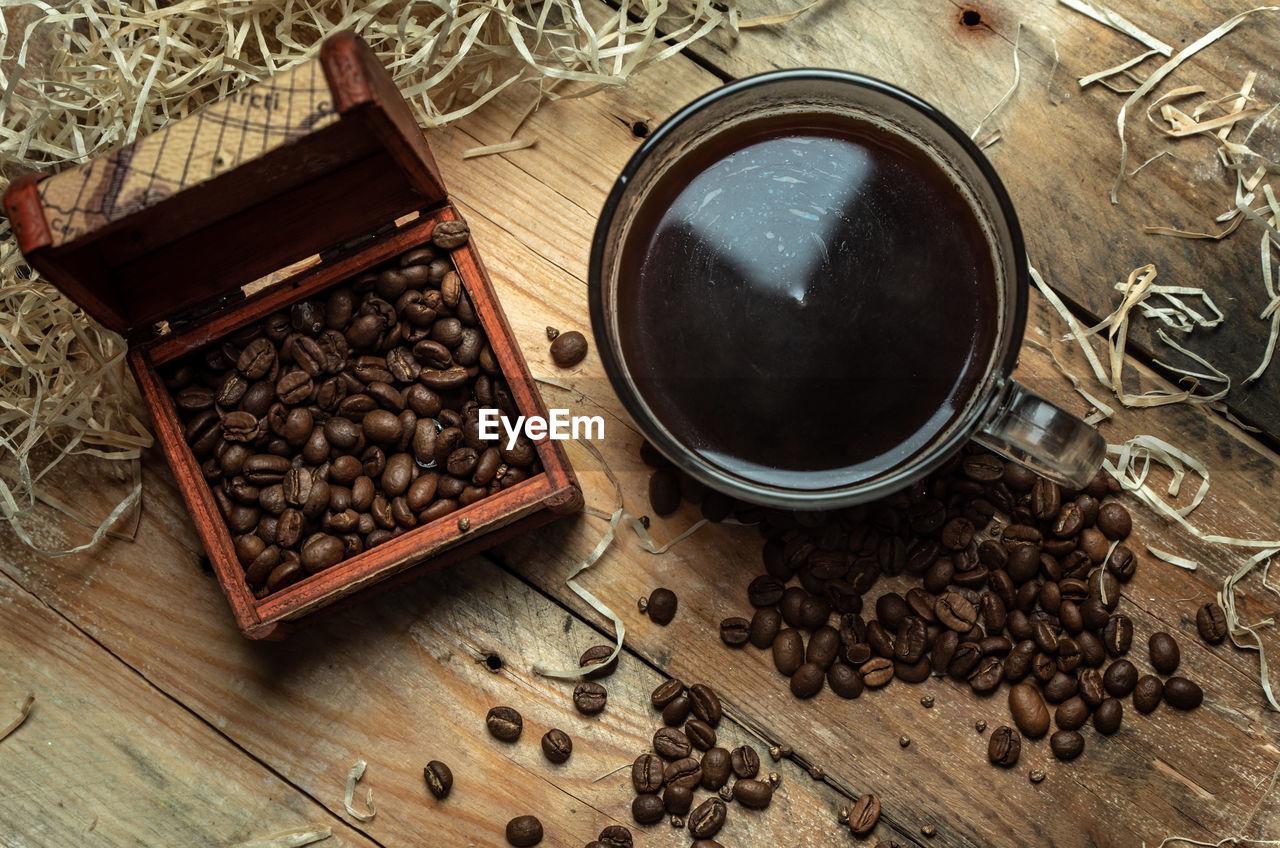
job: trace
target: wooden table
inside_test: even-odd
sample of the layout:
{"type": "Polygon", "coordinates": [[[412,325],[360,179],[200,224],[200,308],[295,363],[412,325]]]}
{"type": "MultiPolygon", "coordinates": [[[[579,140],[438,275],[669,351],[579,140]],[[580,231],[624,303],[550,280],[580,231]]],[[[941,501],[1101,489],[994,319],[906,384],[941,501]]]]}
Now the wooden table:
{"type": "MultiPolygon", "coordinates": [[[[835,818],[848,793],[877,792],[885,812],[872,840],[931,846],[1160,845],[1162,838],[1280,837],[1280,800],[1271,787],[1280,758],[1280,718],[1264,705],[1256,655],[1197,639],[1192,615],[1246,557],[1240,550],[1204,544],[1128,497],[1139,538],[1199,561],[1193,573],[1146,556],[1123,601],[1142,640],[1160,627],[1179,635],[1185,673],[1205,684],[1206,704],[1195,712],[1128,713],[1122,731],[1106,741],[1088,729],[1086,754],[1069,765],[1053,760],[1044,741],[1028,745],[1013,771],[990,768],[974,721],[1007,722],[1004,696],[983,699],[943,678],[869,693],[857,700],[795,701],[765,654],[722,646],[716,624],[747,609],[744,585],[759,569],[759,537],[746,527],[710,526],[661,557],[647,554],[627,530],[582,582],[624,618],[627,645],[603,715],[585,719],[570,707],[571,684],[531,674],[533,663],[572,664],[584,648],[606,641],[609,624],[565,588],[565,573],[597,543],[605,522],[589,517],[571,518],[276,644],[251,644],[237,635],[158,450],[144,458],[145,507],[135,542],[109,540],[91,553],[51,560],[30,552],[5,530],[0,576],[0,726],[30,690],[38,699],[27,723],[0,744],[0,846],[223,846],[310,824],[332,828],[334,846],[502,846],[504,822],[522,812],[541,816],[549,845],[577,848],[610,823],[631,824],[628,765],[658,726],[647,693],[669,676],[718,686],[735,718],[721,724],[722,745],[766,738],[794,749],[794,760],[765,763],[783,782],[767,812],[733,811],[720,839],[725,845],[844,845],[854,840],[835,818]],[[365,824],[343,812],[345,775],[362,758],[379,813],[365,824]],[[525,738],[509,747],[487,737],[483,714],[501,702],[525,714],[525,738]],[[635,600],[660,584],[678,591],[681,607],[672,625],[659,628],[637,611],[635,600]],[[430,758],[451,763],[457,784],[446,802],[428,796],[420,772],[430,758]],[[567,765],[549,766],[536,741],[552,725],[570,732],[577,745],[567,765]],[[824,769],[816,781],[801,763],[824,769]]],[[[1011,85],[1013,44],[1022,23],[1021,85],[986,125],[1002,135],[988,151],[1020,209],[1032,261],[1063,297],[1098,317],[1115,307],[1113,285],[1136,266],[1154,261],[1163,281],[1206,287],[1231,320],[1190,343],[1238,379],[1256,366],[1264,336],[1256,225],[1220,243],[1146,236],[1144,223],[1206,228],[1230,200],[1231,186],[1203,139],[1170,143],[1131,118],[1132,168],[1166,146],[1171,152],[1122,185],[1118,207],[1106,197],[1119,161],[1114,119],[1122,98],[1074,80],[1141,52],[1137,43],[1055,3],[975,2],[965,7],[951,2],[822,0],[790,23],[717,36],[607,92],[543,106],[520,132],[539,141],[534,149],[463,161],[463,150],[507,139],[515,105],[503,100],[431,140],[456,198],[470,222],[534,373],[572,385],[574,393],[547,387],[547,403],[607,416],[603,451],[635,513],[647,512],[638,435],[608,388],[595,354],[568,374],[549,363],[544,327],[588,329],[585,272],[589,238],[603,197],[644,130],[722,80],[776,67],[810,64],[855,69],[906,86],[972,128],[1011,85]]],[[[1212,491],[1192,519],[1208,532],[1276,539],[1280,502],[1280,364],[1232,406],[1267,431],[1254,436],[1200,406],[1119,411],[1099,427],[1110,443],[1149,433],[1189,450],[1212,466],[1212,491]]],[[[1269,105],[1280,93],[1271,71],[1280,17],[1265,12],[1187,63],[1164,86],[1202,84],[1214,95],[1236,90],[1248,69],[1261,71],[1256,93],[1269,105]]],[[[1034,295],[1019,377],[1080,415],[1089,408],[1049,359],[1049,346],[1082,379],[1088,372],[1060,339],[1064,324],[1034,295]]],[[[1111,5],[1179,49],[1239,10],[1239,4],[1120,2],[1111,5]]],[[[122,485],[84,465],[59,482],[87,510],[104,509],[122,485]]],[[[611,512],[614,492],[593,455],[570,446],[590,504],[611,512]]],[[[1241,588],[1242,614],[1251,621],[1271,616],[1276,601],[1252,575],[1241,588]]],[[[52,515],[33,529],[44,545],[83,541],[85,528],[52,515]]],[[[637,830],[641,846],[687,845],[687,833],[664,824],[637,830]]],[[[1168,381],[1131,358],[1131,390],[1169,388],[1168,381]]],[[[697,518],[689,506],[652,526],[666,540],[697,518]]],[[[1135,340],[1154,348],[1150,323],[1135,319],[1135,340]]]]}

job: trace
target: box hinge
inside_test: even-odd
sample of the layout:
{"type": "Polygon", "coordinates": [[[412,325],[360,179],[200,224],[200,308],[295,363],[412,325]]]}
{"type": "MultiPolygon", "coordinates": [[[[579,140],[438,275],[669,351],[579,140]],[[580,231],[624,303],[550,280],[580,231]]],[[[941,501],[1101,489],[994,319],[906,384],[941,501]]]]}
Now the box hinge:
{"type": "Polygon", "coordinates": [[[331,264],[379,240],[393,235],[398,229],[396,224],[393,220],[373,231],[355,237],[319,253],[321,264],[331,264]]]}

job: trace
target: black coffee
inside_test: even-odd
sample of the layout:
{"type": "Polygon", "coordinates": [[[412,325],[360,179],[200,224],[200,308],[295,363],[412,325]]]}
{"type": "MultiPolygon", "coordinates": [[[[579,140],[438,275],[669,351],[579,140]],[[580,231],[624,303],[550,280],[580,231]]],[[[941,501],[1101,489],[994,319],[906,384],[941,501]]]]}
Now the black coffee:
{"type": "Polygon", "coordinates": [[[621,347],[642,398],[669,429],[708,461],[749,479],[795,488],[820,489],[869,479],[925,448],[961,412],[987,369],[997,332],[1000,301],[990,241],[965,196],[939,164],[913,144],[873,124],[819,112],[758,118],[707,140],[661,177],[640,208],[623,248],[617,306],[621,347]]]}

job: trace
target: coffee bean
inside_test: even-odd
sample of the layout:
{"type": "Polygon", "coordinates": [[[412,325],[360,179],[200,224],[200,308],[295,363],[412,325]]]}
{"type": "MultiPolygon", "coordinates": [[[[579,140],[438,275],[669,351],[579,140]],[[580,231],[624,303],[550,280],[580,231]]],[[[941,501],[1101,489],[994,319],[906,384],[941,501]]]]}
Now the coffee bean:
{"type": "Polygon", "coordinates": [[[1079,683],[1079,695],[1088,707],[1095,710],[1106,696],[1106,692],[1101,675],[1095,668],[1087,668],[1078,675],[1079,683]]]}
{"type": "Polygon", "coordinates": [[[1121,614],[1112,614],[1107,622],[1103,634],[1103,642],[1108,656],[1118,657],[1128,652],[1132,642],[1133,634],[1133,625],[1128,616],[1121,614]]]}
{"type": "Polygon", "coordinates": [[[541,747],[544,754],[549,761],[556,764],[560,764],[566,762],[572,754],[572,739],[564,731],[557,729],[551,729],[541,738],[541,747]]]}
{"type": "Polygon", "coordinates": [[[752,645],[763,650],[771,646],[779,631],[781,623],[781,617],[776,609],[769,607],[762,609],[758,609],[752,617],[749,630],[749,638],[752,645]]]}
{"type": "Polygon", "coordinates": [[[1208,644],[1215,645],[1222,643],[1228,632],[1224,610],[1216,602],[1209,602],[1200,607],[1196,614],[1196,621],[1197,629],[1202,639],[1208,644]]]}
{"type": "Polygon", "coordinates": [[[301,549],[301,566],[309,573],[316,573],[337,564],[342,558],[344,551],[343,541],[334,536],[326,534],[318,534],[308,539],[301,549]]]}
{"type": "Polygon", "coordinates": [[[1042,737],[1047,731],[1049,726],[1049,713],[1040,692],[1032,685],[1024,682],[1015,685],[1011,688],[1008,699],[1011,714],[1019,729],[1027,736],[1034,739],[1042,737]]]}
{"type": "Polygon", "coordinates": [[[775,666],[780,673],[789,677],[804,663],[804,650],[802,638],[798,630],[788,628],[779,632],[772,644],[772,653],[775,666]]]}
{"type": "Polygon", "coordinates": [[[1043,521],[1048,521],[1056,517],[1061,507],[1061,489],[1057,484],[1043,478],[1037,478],[1031,490],[1030,508],[1035,517],[1043,521]]]}
{"type": "Polygon", "coordinates": [[[698,750],[706,751],[716,746],[716,732],[710,725],[703,721],[695,718],[690,720],[685,724],[684,731],[692,746],[698,750]]]}
{"type": "Polygon", "coordinates": [[[1126,697],[1133,692],[1138,680],[1138,670],[1128,659],[1119,659],[1110,664],[1103,675],[1103,685],[1107,692],[1116,699],[1126,697]]]}
{"type": "Polygon", "coordinates": [[[578,711],[585,715],[595,715],[603,711],[607,702],[607,690],[600,684],[590,680],[585,680],[577,685],[573,692],[573,702],[578,711]]]}
{"type": "Polygon", "coordinates": [[[1002,725],[993,732],[989,739],[988,748],[988,759],[993,764],[1008,768],[1016,764],[1020,756],[1021,744],[1021,737],[1017,730],[1007,726],[1002,725]]]}
{"type": "Polygon", "coordinates": [[[1097,518],[1097,527],[1109,540],[1122,540],[1130,534],[1132,526],[1131,516],[1127,509],[1118,503],[1107,503],[1100,507],[1097,518]]]}
{"type": "Polygon", "coordinates": [[[880,803],[878,797],[872,794],[864,794],[855,801],[849,815],[848,825],[855,836],[863,837],[871,833],[880,818],[880,803]]]}
{"type": "Polygon", "coordinates": [[[730,757],[731,768],[734,775],[740,779],[755,778],[759,772],[760,760],[758,755],[754,748],[744,745],[732,750],[730,757]]]}
{"type": "Polygon", "coordinates": [[[746,644],[750,636],[750,623],[747,619],[739,617],[731,617],[720,621],[720,638],[727,645],[733,647],[740,647],[746,644]]]}
{"type": "Polygon", "coordinates": [[[768,574],[759,576],[752,580],[747,589],[748,599],[751,605],[757,609],[772,607],[779,603],[783,596],[785,589],[783,582],[768,574]]]}
{"type": "Polygon", "coordinates": [[[1118,731],[1122,723],[1123,711],[1122,703],[1114,698],[1106,698],[1098,705],[1093,714],[1093,723],[1096,730],[1103,735],[1111,735],[1118,731]]]}
{"type": "Polygon", "coordinates": [[[1077,695],[1067,699],[1060,703],[1055,713],[1055,724],[1062,730],[1078,730],[1088,719],[1090,712],[1089,708],[1082,698],[1077,695]]]}
{"type": "Polygon", "coordinates": [[[968,678],[971,689],[977,694],[982,695],[994,692],[999,685],[1003,677],[1003,668],[999,659],[994,656],[986,656],[981,659],[968,678]]]}
{"type": "Polygon", "coordinates": [[[655,754],[647,753],[641,755],[633,762],[632,773],[632,781],[635,791],[640,794],[655,793],[661,789],[663,785],[665,767],[661,759],[655,754]]]}
{"type": "Polygon", "coordinates": [[[1074,759],[1082,753],[1084,748],[1084,737],[1075,730],[1059,730],[1050,736],[1050,748],[1055,757],[1064,761],[1069,761],[1074,759]]]}
{"type": "Polygon", "coordinates": [[[453,784],[453,777],[450,768],[444,763],[437,760],[432,760],[424,768],[424,778],[429,790],[436,799],[444,799],[449,793],[453,784]]]}
{"type": "Polygon", "coordinates": [[[657,469],[651,475],[649,481],[649,498],[652,511],[659,516],[665,516],[674,513],[681,503],[680,486],[680,476],[678,471],[671,467],[657,469]]]}
{"type": "Polygon", "coordinates": [[[619,825],[612,825],[604,828],[599,835],[598,840],[603,848],[632,848],[634,843],[632,834],[627,828],[619,825]]]}
{"type": "Polygon", "coordinates": [[[678,604],[678,599],[675,593],[665,588],[657,588],[652,591],[648,599],[647,612],[651,620],[660,625],[667,625],[674,617],[678,604]]]}
{"type": "Polygon", "coordinates": [[[725,823],[727,812],[725,802],[716,796],[705,801],[692,811],[688,818],[688,829],[695,839],[709,839],[715,836],[725,823]]]}
{"type": "Polygon", "coordinates": [[[892,660],[881,657],[874,657],[862,665],[859,670],[865,686],[873,688],[877,688],[888,684],[894,676],[894,665],[892,660]]]}
{"type": "Polygon", "coordinates": [[[1101,666],[1105,659],[1106,652],[1101,640],[1088,630],[1084,630],[1075,637],[1080,650],[1081,660],[1084,665],[1094,668],[1101,666]]]}
{"type": "Polygon", "coordinates": [[[1044,684],[1042,688],[1045,700],[1052,704],[1058,704],[1076,695],[1078,691],[1078,679],[1075,675],[1062,672],[1055,669],[1055,673],[1044,684]]]}
{"type": "Polygon", "coordinates": [[[690,700],[687,696],[681,695],[668,703],[662,710],[662,716],[664,724],[674,727],[681,725],[688,719],[692,709],[690,700]]]}
{"type": "Polygon", "coordinates": [[[469,229],[466,223],[460,220],[450,220],[438,223],[432,230],[431,239],[435,246],[444,250],[453,250],[467,243],[469,239],[469,229]]]}
{"type": "Polygon", "coordinates": [[[818,664],[824,671],[831,668],[839,652],[841,642],[839,633],[834,627],[824,626],[814,632],[809,641],[806,652],[807,661],[818,664]]]}
{"type": "Polygon", "coordinates": [[[664,783],[668,786],[678,785],[694,790],[702,781],[702,770],[699,761],[695,758],[689,756],[677,759],[665,766],[664,773],[664,783]]]}
{"type": "Polygon", "coordinates": [[[685,734],[679,730],[671,727],[663,727],[656,732],[653,738],[653,748],[657,754],[667,760],[677,760],[689,756],[692,746],[685,734]]]}
{"type": "Polygon", "coordinates": [[[1163,696],[1164,686],[1160,679],[1152,675],[1144,675],[1138,679],[1133,692],[1133,705],[1140,713],[1147,714],[1153,712],[1158,706],[1163,696]]]}
{"type": "Polygon", "coordinates": [[[713,689],[705,684],[695,684],[689,688],[689,696],[694,716],[714,727],[718,726],[723,713],[721,701],[713,689]]]}
{"type": "Polygon", "coordinates": [[[726,784],[732,772],[732,756],[728,750],[720,747],[710,747],[703,756],[701,761],[702,777],[701,785],[708,790],[717,790],[726,784]]]}
{"type": "Polygon", "coordinates": [[[512,819],[507,823],[506,830],[507,841],[518,848],[527,848],[541,842],[543,838],[543,828],[541,822],[533,815],[523,815],[512,819]]]}
{"type": "Polygon", "coordinates": [[[1174,708],[1182,710],[1189,710],[1197,707],[1203,702],[1203,692],[1200,686],[1188,679],[1176,676],[1170,678],[1164,682],[1163,697],[1164,701],[1174,708]]]}
{"type": "Polygon", "coordinates": [[[684,694],[684,683],[678,679],[672,678],[664,681],[655,688],[651,695],[651,703],[655,709],[663,709],[672,701],[684,694]]]}
{"type": "Polygon", "coordinates": [[[523,728],[523,720],[521,714],[513,708],[505,706],[497,706],[490,709],[486,717],[486,724],[491,735],[502,741],[509,742],[514,742],[519,739],[523,728]]]}
{"type": "Polygon", "coordinates": [[[586,356],[588,349],[588,344],[584,335],[578,331],[570,331],[561,334],[553,341],[550,347],[551,356],[556,365],[561,368],[570,368],[580,363],[586,356]]]}
{"type": "Polygon", "coordinates": [[[822,667],[816,663],[806,662],[795,671],[790,680],[790,688],[793,695],[799,698],[805,699],[815,696],[822,688],[825,678],[825,673],[822,667]]]}
{"type": "Polygon", "coordinates": [[[1161,631],[1152,635],[1149,640],[1149,650],[1152,666],[1159,674],[1170,675],[1176,670],[1180,662],[1180,651],[1177,641],[1169,633],[1161,631]]]}
{"type": "Polygon", "coordinates": [[[772,799],[773,790],[767,783],[753,779],[746,779],[735,782],[733,789],[733,798],[747,808],[760,809],[768,807],[772,799]]]}
{"type": "Polygon", "coordinates": [[[1119,581],[1126,582],[1132,578],[1136,570],[1137,561],[1131,550],[1126,546],[1118,544],[1106,559],[1106,570],[1119,581]]]}
{"type": "Polygon", "coordinates": [[[946,592],[938,598],[935,608],[935,613],[940,623],[949,628],[958,632],[963,633],[971,629],[978,619],[978,611],[976,606],[964,596],[954,592],[946,592]]]}
{"type": "Polygon", "coordinates": [[[669,784],[662,790],[662,798],[665,810],[669,814],[682,816],[688,813],[692,806],[693,796],[693,789],[683,784],[669,784]]]}
{"type": "Polygon", "coordinates": [[[662,799],[656,794],[640,794],[632,801],[632,814],[635,821],[640,824],[652,824],[661,820],[665,813],[665,806],[662,799]]]}
{"type": "Polygon", "coordinates": [[[991,483],[1002,479],[1005,473],[1005,464],[1000,458],[988,453],[966,455],[961,463],[961,469],[967,478],[983,483],[991,483]]]}
{"type": "Polygon", "coordinates": [[[962,516],[950,520],[943,527],[939,538],[942,545],[947,549],[953,551],[958,551],[967,547],[973,538],[974,526],[972,522],[962,516]]]}
{"type": "Polygon", "coordinates": [[[612,674],[617,669],[619,657],[615,656],[612,660],[605,662],[614,652],[613,646],[605,645],[597,645],[586,650],[580,657],[579,668],[584,669],[592,669],[584,672],[583,677],[589,680],[594,680],[604,678],[612,674]]]}

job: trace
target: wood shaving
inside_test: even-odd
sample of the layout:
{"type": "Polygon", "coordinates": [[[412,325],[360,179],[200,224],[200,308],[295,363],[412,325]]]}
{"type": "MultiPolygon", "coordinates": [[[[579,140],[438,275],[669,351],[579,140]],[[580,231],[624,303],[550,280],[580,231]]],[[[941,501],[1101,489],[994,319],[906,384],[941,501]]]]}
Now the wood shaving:
{"type": "Polygon", "coordinates": [[[1152,287],[1157,272],[1153,264],[1134,269],[1126,282],[1116,286],[1125,295],[1116,310],[1092,327],[1084,328],[1033,267],[1030,272],[1033,282],[1067,324],[1070,334],[1085,355],[1098,381],[1113,392],[1122,405],[1129,407],[1155,407],[1174,403],[1215,404],[1227,396],[1231,385],[1230,377],[1198,355],[1176,342],[1160,329],[1156,336],[1167,345],[1208,370],[1199,372],[1161,362],[1161,366],[1181,375],[1191,383],[1190,388],[1180,391],[1159,390],[1136,395],[1122,389],[1130,310],[1142,305],[1154,293],[1166,288],[1164,296],[1170,305],[1166,307],[1146,306],[1151,315],[1178,329],[1192,325],[1215,326],[1221,319],[1221,313],[1202,289],[1191,287],[1152,287]],[[1216,318],[1208,319],[1179,299],[1178,294],[1194,294],[1201,297],[1214,313],[1216,318]],[[1106,347],[1110,371],[1105,370],[1090,341],[1091,337],[1103,331],[1107,330],[1106,347]],[[1194,394],[1201,382],[1222,383],[1224,388],[1210,394],[1194,394]]]}
{"type": "Polygon", "coordinates": [[[1225,579],[1217,598],[1225,613],[1229,637],[1238,649],[1256,651],[1259,655],[1259,681],[1267,702],[1272,709],[1280,711],[1270,680],[1268,663],[1258,629],[1275,623],[1270,619],[1247,624],[1240,619],[1237,609],[1237,585],[1262,564],[1262,583],[1267,589],[1266,577],[1272,557],[1280,552],[1280,540],[1258,540],[1207,533],[1190,522],[1188,517],[1202,502],[1210,487],[1210,472],[1206,465],[1186,452],[1154,436],[1140,434],[1120,445],[1109,445],[1103,467],[1128,491],[1159,514],[1174,521],[1194,537],[1206,543],[1257,550],[1225,579]],[[1173,474],[1165,496],[1176,499],[1189,469],[1201,478],[1201,482],[1190,503],[1182,507],[1172,506],[1147,480],[1153,463],[1163,466],[1173,474]]]}
{"type": "Polygon", "coordinates": [[[1159,55],[1159,51],[1153,49],[1112,67],[1081,78],[1077,82],[1082,89],[1095,82],[1101,82],[1111,77],[1129,70],[1152,56],[1159,55]]]}
{"type": "Polygon", "coordinates": [[[536,144],[536,139],[514,140],[501,143],[470,148],[462,154],[462,159],[467,159],[489,155],[505,153],[532,147],[536,144]]]}
{"type": "Polygon", "coordinates": [[[373,799],[373,792],[371,787],[367,787],[366,796],[366,804],[369,812],[362,812],[353,808],[353,803],[356,784],[364,775],[367,764],[365,760],[358,760],[351,768],[347,776],[343,803],[347,813],[359,821],[364,822],[370,821],[375,817],[377,812],[373,799]]]}
{"type": "Polygon", "coordinates": [[[1171,836],[1163,839],[1155,848],[1164,848],[1175,843],[1206,848],[1224,848],[1228,846],[1235,848],[1273,848],[1280,845],[1280,840],[1262,840],[1239,836],[1226,837],[1215,843],[1207,842],[1179,836],[1171,836]]]}
{"type": "MultiPolygon", "coordinates": [[[[599,26],[588,21],[576,0],[543,0],[537,7],[521,0],[433,0],[427,4],[397,0],[240,0],[236,3],[196,0],[161,6],[114,0],[76,0],[62,5],[28,4],[42,15],[19,32],[0,16],[0,54],[16,60],[0,69],[0,192],[17,173],[81,163],[195,112],[256,81],[314,58],[326,34],[346,28],[361,34],[391,73],[424,127],[442,127],[472,112],[503,90],[519,86],[530,101],[526,116],[544,99],[584,96],[602,87],[616,85],[725,24],[736,3],[696,0],[679,8],[661,0],[627,0],[599,26]],[[560,81],[579,84],[568,94],[554,90],[560,81]],[[34,55],[50,57],[37,66],[34,55]]],[[[24,264],[7,221],[0,223],[0,449],[0,513],[24,543],[49,554],[73,553],[94,545],[131,509],[136,520],[141,497],[141,475],[132,491],[102,521],[71,515],[95,528],[90,542],[61,552],[40,549],[22,524],[40,503],[54,500],[39,481],[68,456],[84,454],[135,464],[152,439],[145,426],[124,407],[125,399],[136,397],[123,365],[124,341],[102,329],[24,264]]],[[[468,156],[501,151],[479,148],[468,156]]]]}
{"type": "Polygon", "coordinates": [[[984,124],[1013,94],[1016,90],[1020,81],[1021,74],[1019,52],[1023,25],[1020,21],[1017,26],[1013,48],[1013,55],[1014,75],[1013,80],[1009,88],[1005,93],[991,108],[977,124],[971,134],[971,139],[976,139],[984,124]]]}
{"type": "Polygon", "coordinates": [[[1128,111],[1132,107],[1188,58],[1228,33],[1253,14],[1265,11],[1269,12],[1280,11],[1279,6],[1261,6],[1239,13],[1223,23],[1180,51],[1149,76],[1126,100],[1117,114],[1117,130],[1121,145],[1120,164],[1116,178],[1110,193],[1111,203],[1117,204],[1119,187],[1125,175],[1128,155],[1128,147],[1125,135],[1125,128],[1128,111]]]}
{"type": "Polygon", "coordinates": [[[1194,571],[1198,569],[1198,562],[1185,557],[1165,551],[1148,544],[1146,547],[1147,551],[1157,558],[1161,560],[1190,571],[1194,571]]]}
{"type": "Polygon", "coordinates": [[[236,844],[233,848],[298,848],[328,839],[332,836],[331,829],[327,826],[312,825],[278,833],[273,835],[236,844]]]}
{"type": "MultiPolygon", "coordinates": [[[[624,508],[622,484],[597,447],[588,440],[574,439],[594,457],[614,489],[614,507],[611,513],[592,507],[585,508],[586,513],[610,521],[606,531],[591,552],[571,570],[565,581],[568,588],[615,626],[615,646],[610,655],[601,661],[601,665],[611,663],[620,653],[625,637],[625,624],[615,612],[576,581],[578,575],[590,568],[602,557],[615,538],[619,523],[625,519],[639,538],[642,548],[651,554],[661,555],[708,523],[708,519],[702,519],[663,545],[658,545],[644,526],[642,519],[624,508]]],[[[539,662],[533,665],[532,672],[543,676],[564,679],[573,679],[581,676],[581,665],[570,668],[558,668],[539,662]]],[[[581,401],[596,402],[566,384],[547,378],[534,378],[538,382],[576,393],[581,401]]]]}
{"type": "Polygon", "coordinates": [[[15,731],[25,722],[31,711],[35,698],[34,693],[28,693],[19,711],[19,715],[4,728],[0,730],[0,741],[2,741],[15,731]]]}
{"type": "MultiPolygon", "coordinates": [[[[736,21],[736,29],[746,29],[755,27],[775,25],[788,22],[817,5],[820,0],[814,0],[806,5],[794,11],[785,13],[754,17],[736,21]]],[[[730,12],[732,19],[736,19],[737,10],[731,7],[730,12]]]]}
{"type": "Polygon", "coordinates": [[[1059,0],[1060,3],[1103,24],[1129,36],[1151,48],[1152,52],[1167,56],[1172,53],[1172,47],[1142,29],[1117,13],[1091,0],[1059,0]]]}
{"type": "Polygon", "coordinates": [[[1135,176],[1141,171],[1153,162],[1165,156],[1169,155],[1169,151],[1160,151],[1149,158],[1128,174],[1131,177],[1135,176]]]}

